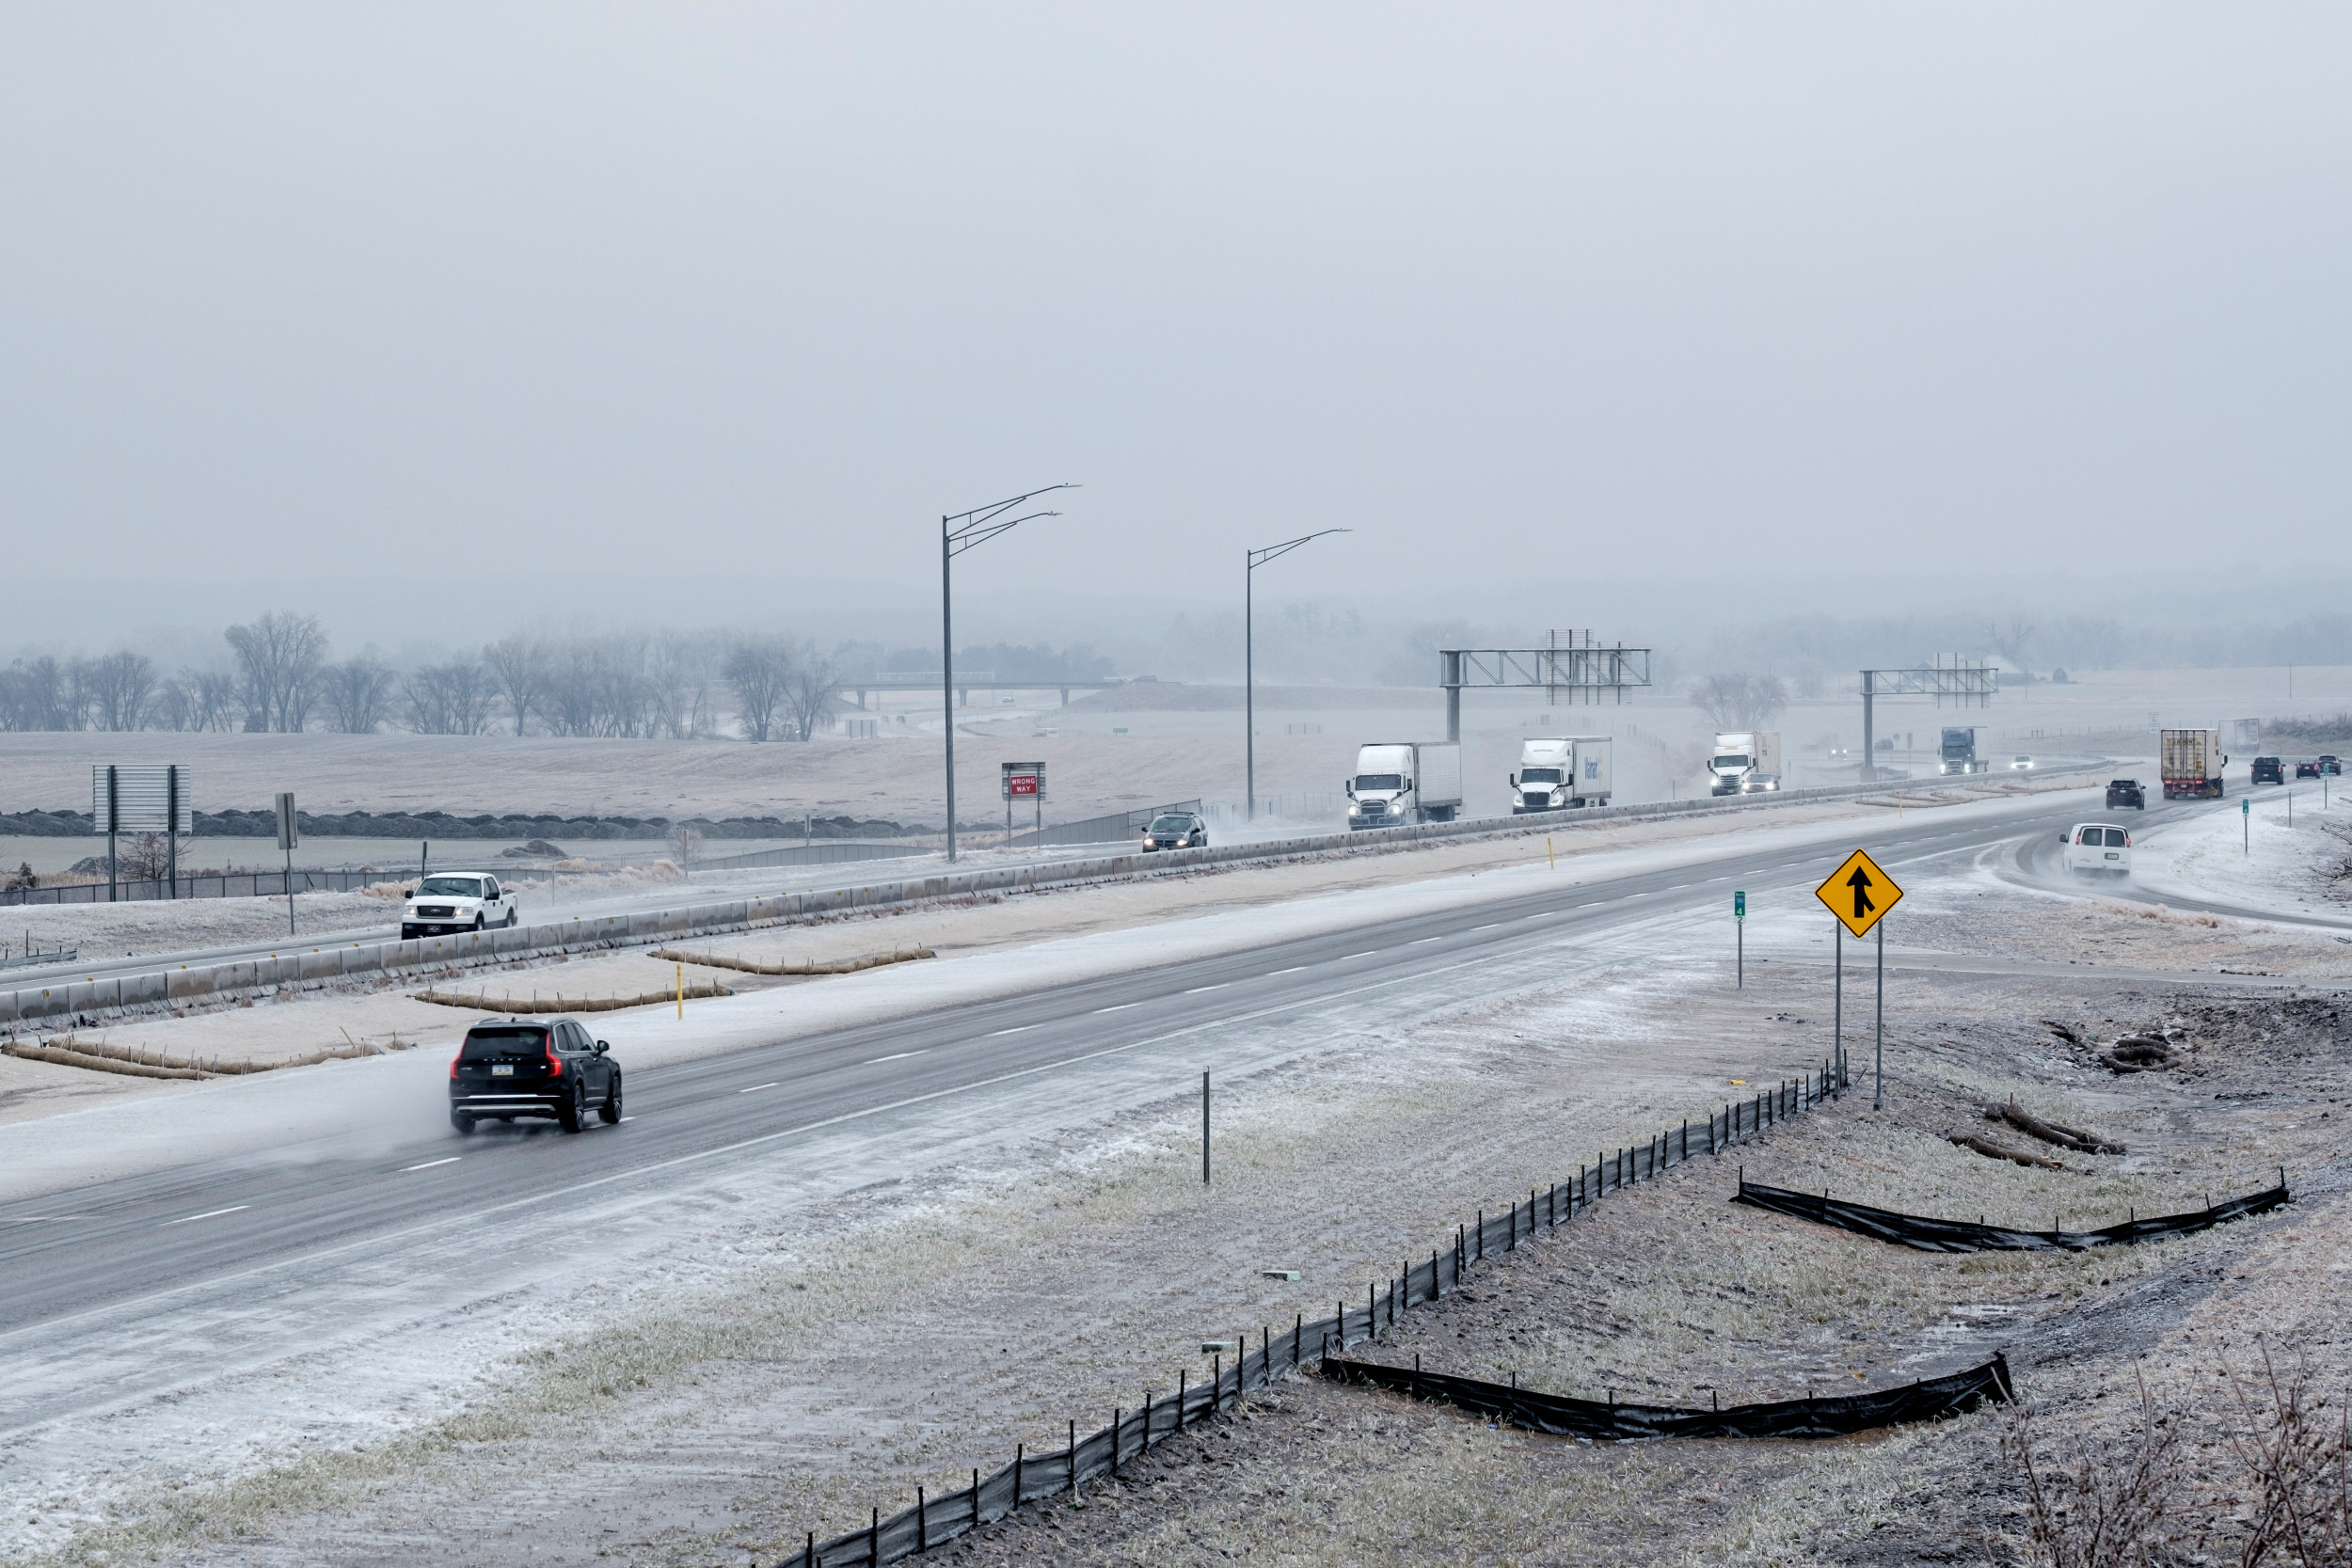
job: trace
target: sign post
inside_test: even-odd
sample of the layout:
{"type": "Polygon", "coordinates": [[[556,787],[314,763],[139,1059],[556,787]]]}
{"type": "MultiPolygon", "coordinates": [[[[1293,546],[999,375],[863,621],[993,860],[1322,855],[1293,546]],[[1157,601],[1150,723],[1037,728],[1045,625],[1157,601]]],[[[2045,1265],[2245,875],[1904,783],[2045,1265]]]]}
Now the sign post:
{"type": "Polygon", "coordinates": [[[1903,890],[1864,851],[1857,847],[1816,890],[1816,896],[1838,920],[1838,934],[1836,1025],[1842,1076],[1842,936],[1848,931],[1859,938],[1877,931],[1877,1009],[1874,1069],[1874,1109],[1883,1108],[1883,931],[1880,922],[1903,895],[1903,890]]]}
{"type": "Polygon", "coordinates": [[[298,845],[298,822],[295,806],[295,796],[291,792],[280,792],[276,797],[277,844],[285,853],[285,885],[288,909],[290,937],[295,933],[295,918],[290,851],[298,845]]]}
{"type": "Polygon", "coordinates": [[[2241,799],[2242,832],[2242,854],[2250,856],[2250,796],[2241,799]]]}
{"type": "Polygon", "coordinates": [[[1046,791],[1046,764],[1041,761],[1030,762],[1008,762],[1000,765],[1000,787],[1007,805],[1007,833],[1009,845],[1012,834],[1012,808],[1015,800],[1029,800],[1034,805],[1036,829],[1041,833],[1041,803],[1046,791]]]}
{"type": "Polygon", "coordinates": [[[1745,897],[1744,891],[1734,891],[1734,910],[1737,950],[1738,976],[1738,989],[1744,989],[1744,929],[1745,897]]]}
{"type": "Polygon", "coordinates": [[[167,897],[177,897],[177,838],[193,831],[187,771],[177,764],[164,765],[93,765],[93,827],[107,837],[109,902],[120,897],[118,866],[119,835],[125,833],[166,835],[167,841],[164,873],[167,897]]]}

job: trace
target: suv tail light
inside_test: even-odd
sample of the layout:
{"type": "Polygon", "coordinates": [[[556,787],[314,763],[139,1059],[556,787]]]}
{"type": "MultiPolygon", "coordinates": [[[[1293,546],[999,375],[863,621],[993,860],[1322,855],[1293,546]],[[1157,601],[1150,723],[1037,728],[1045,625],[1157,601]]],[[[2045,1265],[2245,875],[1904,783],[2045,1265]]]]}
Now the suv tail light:
{"type": "Polygon", "coordinates": [[[550,1046],[544,1048],[545,1057],[548,1065],[549,1077],[563,1077],[564,1069],[562,1062],[550,1046]]]}
{"type": "Polygon", "coordinates": [[[459,1057],[453,1056],[451,1063],[449,1075],[452,1081],[456,1081],[459,1076],[459,1057]]]}

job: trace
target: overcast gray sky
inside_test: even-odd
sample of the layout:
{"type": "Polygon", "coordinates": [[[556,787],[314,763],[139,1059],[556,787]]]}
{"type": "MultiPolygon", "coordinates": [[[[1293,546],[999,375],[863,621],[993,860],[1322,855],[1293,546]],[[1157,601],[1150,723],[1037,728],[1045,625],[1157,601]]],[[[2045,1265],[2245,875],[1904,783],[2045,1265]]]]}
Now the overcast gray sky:
{"type": "Polygon", "coordinates": [[[2106,559],[2346,563],[2348,10],[2341,6],[17,6],[0,19],[0,515],[13,595],[48,575],[405,574],[590,567],[745,579],[787,572],[934,592],[936,515],[1052,480],[1083,481],[1067,514],[970,558],[974,590],[1230,587],[1241,546],[1333,524],[1359,531],[1279,585],[1366,593],[1561,578],[2005,567],[2063,575],[2106,559]]]}

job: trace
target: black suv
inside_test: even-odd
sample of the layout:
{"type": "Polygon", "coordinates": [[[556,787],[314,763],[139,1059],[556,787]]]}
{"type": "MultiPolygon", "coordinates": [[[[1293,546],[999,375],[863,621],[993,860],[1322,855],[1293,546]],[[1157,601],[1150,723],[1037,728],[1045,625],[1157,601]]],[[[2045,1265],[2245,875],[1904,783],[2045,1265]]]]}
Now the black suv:
{"type": "Polygon", "coordinates": [[[2133,779],[2114,779],[2106,785],[2106,807],[2111,810],[2126,806],[2145,810],[2145,792],[2140,783],[2133,779]]]}
{"type": "Polygon", "coordinates": [[[451,1067],[449,1089],[452,1125],[461,1133],[471,1133],[478,1120],[491,1118],[510,1123],[518,1117],[553,1118],[568,1132],[581,1132],[591,1106],[606,1124],[619,1123],[623,1115],[622,1072],[604,1041],[592,1039],[583,1026],[569,1019],[546,1020],[489,1019],[471,1027],[451,1067]]]}
{"type": "Polygon", "coordinates": [[[2285,780],[2281,759],[2278,756],[2258,756],[2252,760],[2250,783],[2255,784],[2283,784],[2285,780]]]}
{"type": "Polygon", "coordinates": [[[1143,832],[1140,847],[1147,852],[1168,848],[1207,847],[1206,823],[1197,815],[1185,811],[1157,815],[1143,832]]]}

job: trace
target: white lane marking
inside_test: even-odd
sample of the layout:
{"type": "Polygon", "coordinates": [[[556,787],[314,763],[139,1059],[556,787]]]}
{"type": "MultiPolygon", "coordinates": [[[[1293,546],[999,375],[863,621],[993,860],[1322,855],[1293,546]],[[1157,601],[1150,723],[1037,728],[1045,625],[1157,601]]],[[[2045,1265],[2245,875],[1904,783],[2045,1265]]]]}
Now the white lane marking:
{"type": "Polygon", "coordinates": [[[1199,994],[1218,990],[1224,989],[1230,982],[1222,982],[1215,984],[1192,989],[1183,992],[1187,995],[1199,994]]]}
{"type": "Polygon", "coordinates": [[[1303,972],[1306,966],[1294,966],[1294,967],[1272,973],[1269,977],[1303,972]]]}
{"type": "Polygon", "coordinates": [[[1434,936],[1429,938],[1418,939],[1409,944],[1422,944],[1438,942],[1445,940],[1440,936],[1434,936]]]}
{"type": "Polygon", "coordinates": [[[1472,928],[1473,932],[1499,928],[1500,923],[1486,924],[1472,928]]]}
{"type": "Polygon", "coordinates": [[[403,1168],[403,1174],[459,1162],[463,1158],[458,1156],[451,1156],[403,1168]]]}
{"type": "Polygon", "coordinates": [[[625,1123],[636,1119],[633,1115],[624,1115],[621,1119],[621,1123],[625,1123]]]}
{"type": "Polygon", "coordinates": [[[1097,1015],[1123,1010],[1139,1006],[1139,1003],[1130,1003],[1111,1006],[1094,1010],[1097,1015]]]}
{"type": "Polygon", "coordinates": [[[749,1086],[736,1091],[739,1095],[755,1092],[779,1085],[780,1081],[776,1081],[755,1085],[749,1086]]]}
{"type": "Polygon", "coordinates": [[[1357,958],[1376,955],[1379,950],[1366,950],[1366,951],[1345,956],[1339,961],[1352,961],[1357,958]]]}
{"type": "Polygon", "coordinates": [[[996,1037],[1025,1031],[1037,1027],[1036,1024],[1015,1026],[993,1032],[985,1037],[996,1037]]]}
{"type": "Polygon", "coordinates": [[[210,1218],[240,1212],[251,1206],[246,1204],[242,1204],[184,1217],[165,1223],[168,1225],[174,1225],[210,1218]]]}
{"type": "MultiPolygon", "coordinates": [[[[1138,1051],[1226,1026],[1274,1017],[1490,964],[1498,958],[1487,954],[1416,974],[1391,974],[1336,992],[1272,1004],[1239,1015],[1208,1021],[1153,1036],[857,1110],[581,1181],[557,1194],[538,1193],[465,1213],[463,1223],[474,1227],[489,1217],[544,1203],[551,1196],[568,1196],[700,1164],[785,1139],[1138,1051]]],[[[442,1216],[388,1233],[339,1243],[193,1283],[166,1286],[142,1295],[0,1332],[0,1344],[35,1333],[85,1322],[109,1312],[128,1311],[184,1295],[360,1251],[380,1252],[387,1244],[450,1229],[457,1221],[442,1216]]]]}
{"type": "Polygon", "coordinates": [[[1521,918],[1533,920],[1532,919],[1549,918],[1563,912],[1558,911],[1536,911],[1521,918]]]}
{"type": "Polygon", "coordinates": [[[929,1047],[918,1050],[896,1053],[871,1059],[865,1065],[872,1065],[918,1056],[928,1053],[929,1047]]]}

